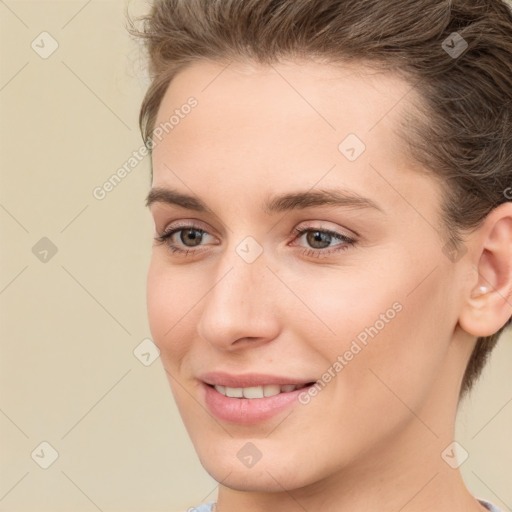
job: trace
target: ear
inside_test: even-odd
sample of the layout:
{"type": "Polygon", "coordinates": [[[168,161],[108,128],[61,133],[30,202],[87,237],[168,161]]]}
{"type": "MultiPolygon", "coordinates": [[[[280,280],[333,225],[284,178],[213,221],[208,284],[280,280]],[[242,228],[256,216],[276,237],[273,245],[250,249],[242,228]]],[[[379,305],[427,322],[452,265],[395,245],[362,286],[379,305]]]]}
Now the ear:
{"type": "Polygon", "coordinates": [[[459,317],[459,324],[465,331],[477,337],[488,337],[502,328],[512,315],[512,202],[506,202],[491,211],[482,224],[472,235],[469,243],[472,247],[471,251],[475,273],[475,277],[472,282],[459,317]]]}

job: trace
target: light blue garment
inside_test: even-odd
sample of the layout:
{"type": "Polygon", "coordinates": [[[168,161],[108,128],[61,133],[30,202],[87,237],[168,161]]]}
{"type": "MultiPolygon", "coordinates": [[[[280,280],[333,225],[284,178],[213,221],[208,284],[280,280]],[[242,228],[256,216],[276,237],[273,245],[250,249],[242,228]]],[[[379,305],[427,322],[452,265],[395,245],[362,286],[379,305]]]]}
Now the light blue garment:
{"type": "MultiPolygon", "coordinates": [[[[216,502],[210,502],[205,504],[204,504],[197,506],[198,507],[188,509],[187,512],[211,512],[214,504],[216,502]]],[[[477,500],[491,512],[502,512],[502,511],[492,504],[484,500],[481,499],[477,500]]]]}
{"type": "Polygon", "coordinates": [[[214,504],[216,503],[214,502],[208,502],[210,503],[203,504],[196,507],[191,508],[187,509],[187,512],[211,512],[214,504]]]}
{"type": "Polygon", "coordinates": [[[503,512],[499,509],[494,505],[482,499],[477,500],[484,506],[489,509],[490,512],[503,512]]]}

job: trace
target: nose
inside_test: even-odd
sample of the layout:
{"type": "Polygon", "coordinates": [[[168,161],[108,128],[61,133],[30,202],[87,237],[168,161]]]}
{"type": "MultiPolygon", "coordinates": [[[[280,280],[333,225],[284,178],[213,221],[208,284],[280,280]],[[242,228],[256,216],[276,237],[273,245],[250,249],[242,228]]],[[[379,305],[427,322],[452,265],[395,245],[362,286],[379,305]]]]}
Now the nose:
{"type": "Polygon", "coordinates": [[[279,331],[277,294],[279,282],[266,265],[266,261],[263,254],[254,262],[248,263],[233,250],[229,257],[223,256],[222,263],[217,266],[211,278],[210,290],[202,301],[203,306],[197,328],[199,336],[218,348],[233,351],[246,347],[260,346],[276,338],[279,331]]]}

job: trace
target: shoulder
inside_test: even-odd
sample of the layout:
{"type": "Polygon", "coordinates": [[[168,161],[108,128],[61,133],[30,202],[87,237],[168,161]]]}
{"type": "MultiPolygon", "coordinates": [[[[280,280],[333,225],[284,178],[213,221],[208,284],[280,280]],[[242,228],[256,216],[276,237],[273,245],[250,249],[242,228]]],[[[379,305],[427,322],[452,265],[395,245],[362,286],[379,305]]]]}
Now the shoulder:
{"type": "Polygon", "coordinates": [[[479,502],[491,512],[502,512],[500,509],[491,503],[487,501],[482,499],[478,499],[479,502]]]}
{"type": "MultiPolygon", "coordinates": [[[[215,503],[216,502],[208,502],[210,503],[202,504],[188,509],[184,512],[211,512],[215,503]]],[[[491,512],[502,512],[498,507],[487,501],[482,499],[477,500],[491,512]]]]}

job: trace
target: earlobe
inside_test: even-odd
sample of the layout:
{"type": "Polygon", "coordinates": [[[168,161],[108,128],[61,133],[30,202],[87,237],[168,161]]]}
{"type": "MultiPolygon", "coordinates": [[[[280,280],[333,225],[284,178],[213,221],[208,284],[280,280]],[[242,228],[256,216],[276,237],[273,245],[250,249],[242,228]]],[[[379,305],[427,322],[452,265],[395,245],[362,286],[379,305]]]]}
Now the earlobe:
{"type": "Polygon", "coordinates": [[[474,262],[475,278],[459,318],[459,324],[467,332],[477,337],[486,337],[492,335],[504,326],[512,315],[512,202],[507,202],[492,210],[480,228],[473,233],[474,249],[474,262]]]}

